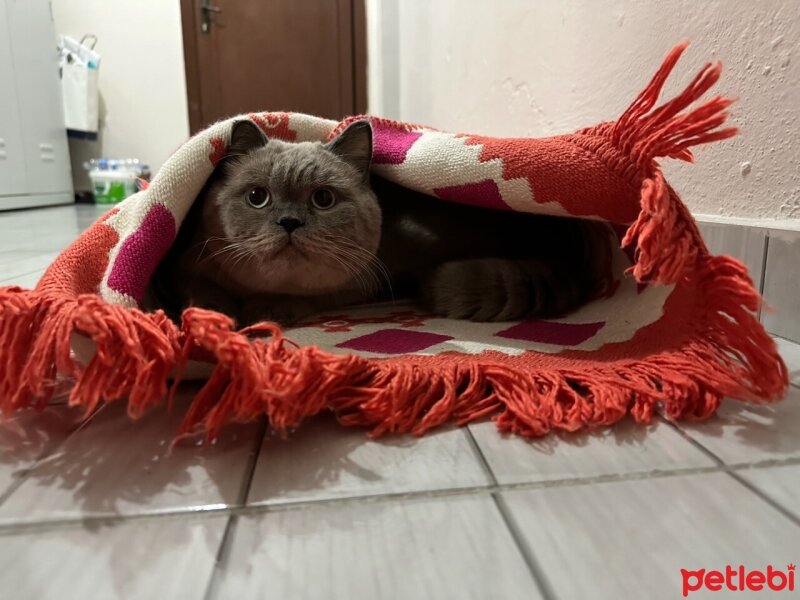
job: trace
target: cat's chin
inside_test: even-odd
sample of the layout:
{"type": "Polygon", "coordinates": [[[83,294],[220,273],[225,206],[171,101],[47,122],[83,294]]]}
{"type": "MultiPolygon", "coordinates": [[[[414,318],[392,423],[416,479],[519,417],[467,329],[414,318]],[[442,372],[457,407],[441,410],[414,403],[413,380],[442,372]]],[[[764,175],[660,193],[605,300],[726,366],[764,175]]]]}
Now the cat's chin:
{"type": "Polygon", "coordinates": [[[276,267],[284,270],[291,269],[293,265],[309,261],[309,257],[307,253],[295,246],[287,245],[271,254],[263,263],[263,265],[269,265],[269,270],[274,270],[276,267]]]}
{"type": "Polygon", "coordinates": [[[339,264],[331,261],[330,257],[314,252],[314,247],[306,247],[301,240],[287,241],[282,244],[247,260],[230,265],[221,264],[230,287],[244,294],[265,294],[311,296],[337,292],[348,285],[352,276],[341,269],[339,264]]]}
{"type": "Polygon", "coordinates": [[[258,276],[254,278],[252,273],[240,283],[247,286],[254,292],[287,295],[318,295],[337,291],[347,284],[350,278],[348,274],[331,267],[323,258],[315,256],[290,245],[257,266],[258,276]]]}

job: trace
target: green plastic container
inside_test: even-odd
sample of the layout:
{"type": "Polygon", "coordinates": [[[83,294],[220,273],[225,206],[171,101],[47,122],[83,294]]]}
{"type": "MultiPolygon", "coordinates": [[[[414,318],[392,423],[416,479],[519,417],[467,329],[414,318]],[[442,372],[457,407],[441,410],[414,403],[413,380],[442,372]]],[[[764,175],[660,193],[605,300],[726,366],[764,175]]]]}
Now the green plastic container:
{"type": "Polygon", "coordinates": [[[118,170],[93,170],[89,172],[94,198],[96,204],[115,204],[120,202],[137,192],[136,181],[136,175],[129,172],[118,170]]]}

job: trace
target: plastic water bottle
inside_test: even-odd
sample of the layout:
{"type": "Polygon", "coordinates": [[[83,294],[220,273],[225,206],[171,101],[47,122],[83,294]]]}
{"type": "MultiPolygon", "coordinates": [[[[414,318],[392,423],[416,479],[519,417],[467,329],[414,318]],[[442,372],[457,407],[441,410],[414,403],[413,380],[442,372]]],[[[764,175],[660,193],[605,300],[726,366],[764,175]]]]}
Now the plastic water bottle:
{"type": "Polygon", "coordinates": [[[142,177],[142,166],[138,159],[114,159],[100,158],[86,161],[83,166],[88,172],[91,181],[95,204],[111,204],[118,203],[137,192],[139,188],[137,184],[138,179],[142,177]]]}

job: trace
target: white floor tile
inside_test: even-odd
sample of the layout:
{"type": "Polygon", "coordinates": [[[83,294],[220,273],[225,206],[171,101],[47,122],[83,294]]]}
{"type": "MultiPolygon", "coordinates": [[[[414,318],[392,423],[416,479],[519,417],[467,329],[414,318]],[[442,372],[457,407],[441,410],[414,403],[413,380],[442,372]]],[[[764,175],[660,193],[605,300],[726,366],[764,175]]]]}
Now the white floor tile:
{"type": "Polygon", "coordinates": [[[83,206],[66,206],[0,213],[0,287],[8,285],[21,285],[32,288],[31,282],[36,273],[41,274],[66,247],[84,230],[106,211],[107,207],[83,206]]]}
{"type": "Polygon", "coordinates": [[[56,252],[51,252],[43,253],[36,251],[30,252],[10,252],[0,253],[0,286],[15,285],[19,285],[14,280],[31,275],[33,273],[43,273],[46,268],[53,262],[58,255],[56,252]]]}
{"type": "Polygon", "coordinates": [[[19,286],[25,288],[31,289],[35,288],[45,271],[45,268],[34,272],[21,275],[17,275],[6,280],[0,281],[0,287],[11,286],[19,286]]]}
{"type": "Polygon", "coordinates": [[[62,406],[48,408],[40,412],[32,409],[25,410],[7,419],[0,422],[0,499],[4,496],[10,485],[46,453],[55,449],[82,421],[82,412],[62,406]]]}
{"type": "Polygon", "coordinates": [[[767,468],[753,469],[746,469],[738,471],[741,476],[783,507],[791,512],[800,519],[800,465],[788,465],[767,468]]]}
{"type": "Polygon", "coordinates": [[[23,483],[0,507],[0,523],[26,522],[103,515],[149,513],[232,504],[237,501],[250,454],[254,446],[255,426],[233,426],[225,428],[214,446],[196,446],[192,443],[183,443],[170,450],[170,444],[176,434],[182,411],[169,415],[165,408],[156,409],[136,423],[128,419],[122,401],[108,406],[88,425],[73,435],[53,453],[31,470],[23,483]]]}
{"type": "Polygon", "coordinates": [[[638,425],[631,419],[627,419],[612,427],[588,433],[551,435],[537,440],[527,440],[517,436],[500,434],[493,422],[485,422],[469,426],[499,483],[506,484],[593,477],[616,474],[643,473],[679,469],[715,466],[714,461],[695,447],[667,424],[656,422],[648,426],[638,425]]]}
{"type": "Polygon", "coordinates": [[[681,422],[677,423],[685,432],[712,452],[727,464],[753,463],[763,461],[800,457],[800,389],[791,386],[787,398],[781,402],[769,405],[757,405],[729,400],[724,401],[717,416],[700,423],[681,422]]]}
{"type": "MultiPolygon", "coordinates": [[[[725,569],[725,565],[744,565],[748,570],[763,569],[770,564],[785,568],[800,556],[800,528],[724,472],[580,486],[568,486],[503,493],[503,497],[539,567],[557,599],[590,598],[594,600],[640,598],[655,600],[682,598],[682,569],[725,569]]],[[[707,596],[697,593],[689,598],[718,597],[713,593],[707,596]]]]}
{"type": "Polygon", "coordinates": [[[491,497],[482,495],[355,504],[323,505],[267,513],[258,516],[241,518],[236,525],[231,548],[218,583],[216,598],[293,598],[334,600],[339,599],[450,599],[467,600],[534,599],[540,597],[535,581],[526,566],[491,497]]]}
{"type": "Polygon", "coordinates": [[[209,517],[189,519],[162,519],[130,522],[117,525],[59,529],[24,533],[0,534],[0,587],[4,597],[22,600],[59,600],[70,598],[85,600],[149,600],[155,598],[190,600],[203,599],[228,517],[209,517]]]}
{"type": "MultiPolygon", "coordinates": [[[[54,253],[59,252],[72,242],[78,235],[109,209],[108,207],[88,205],[73,205],[32,210],[26,210],[0,213],[0,257],[9,251],[19,253],[23,252],[54,253]]],[[[0,263],[7,262],[0,258],[0,263]]]]}
{"type": "Polygon", "coordinates": [[[465,432],[459,429],[445,429],[430,432],[424,436],[385,436],[377,440],[368,439],[366,429],[339,426],[332,418],[322,417],[306,422],[286,439],[271,436],[262,446],[248,497],[248,503],[277,503],[289,501],[470,487],[488,485],[489,481],[468,441],[465,432]]]}
{"type": "Polygon", "coordinates": [[[782,338],[776,337],[775,339],[778,349],[786,364],[789,370],[790,381],[793,385],[800,386],[800,344],[789,341],[782,338]]]}

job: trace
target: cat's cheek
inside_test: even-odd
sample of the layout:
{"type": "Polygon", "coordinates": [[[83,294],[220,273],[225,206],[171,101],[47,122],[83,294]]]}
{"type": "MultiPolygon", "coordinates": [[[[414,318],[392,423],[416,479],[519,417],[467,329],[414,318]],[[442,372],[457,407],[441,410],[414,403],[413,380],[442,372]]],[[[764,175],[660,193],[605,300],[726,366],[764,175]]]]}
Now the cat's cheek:
{"type": "Polygon", "coordinates": [[[381,225],[380,218],[375,219],[371,218],[366,220],[362,225],[359,237],[357,241],[362,248],[372,253],[376,252],[380,244],[381,236],[381,225]]]}

